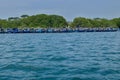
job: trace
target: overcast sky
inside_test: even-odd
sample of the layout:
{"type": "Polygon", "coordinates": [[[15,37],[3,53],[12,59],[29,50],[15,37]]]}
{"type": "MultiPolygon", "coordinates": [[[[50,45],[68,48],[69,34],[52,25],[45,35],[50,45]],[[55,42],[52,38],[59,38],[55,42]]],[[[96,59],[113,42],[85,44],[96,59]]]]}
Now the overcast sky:
{"type": "Polygon", "coordinates": [[[120,0],[0,0],[0,18],[16,17],[16,16],[18,17],[23,14],[33,15],[34,14],[44,14],[42,13],[49,14],[56,14],[64,16],[68,21],[74,20],[73,19],[74,17],[83,16],[81,17],[94,18],[98,17],[103,18],[103,17],[106,18],[112,19],[110,18],[120,17],[120,0]]]}

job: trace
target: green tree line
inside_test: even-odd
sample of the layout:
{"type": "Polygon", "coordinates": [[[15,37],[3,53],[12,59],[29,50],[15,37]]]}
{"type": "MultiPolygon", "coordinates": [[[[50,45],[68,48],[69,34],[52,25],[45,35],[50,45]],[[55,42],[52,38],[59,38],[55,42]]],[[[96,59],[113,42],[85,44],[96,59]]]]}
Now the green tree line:
{"type": "Polygon", "coordinates": [[[120,18],[115,18],[110,20],[103,18],[97,18],[91,19],[82,17],[78,17],[76,18],[75,18],[71,24],[70,25],[70,26],[75,27],[81,27],[94,28],[98,27],[103,28],[109,27],[113,28],[117,28],[120,27],[120,18]]]}
{"type": "Polygon", "coordinates": [[[31,15],[33,16],[26,15],[22,15],[19,17],[10,17],[7,19],[0,19],[0,28],[63,28],[67,27],[76,28],[80,27],[87,28],[95,28],[102,27],[100,28],[111,27],[120,28],[120,18],[107,19],[103,18],[97,18],[91,19],[83,17],[78,17],[74,18],[72,22],[67,22],[67,21],[63,16],[57,15],[52,15],[42,14],[38,14],[36,15],[31,15]]]}

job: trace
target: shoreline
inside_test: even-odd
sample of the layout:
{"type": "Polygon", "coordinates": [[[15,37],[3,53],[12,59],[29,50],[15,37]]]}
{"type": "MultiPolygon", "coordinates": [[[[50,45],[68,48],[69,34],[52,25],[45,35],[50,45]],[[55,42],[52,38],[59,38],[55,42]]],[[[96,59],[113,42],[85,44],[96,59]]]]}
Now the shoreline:
{"type": "Polygon", "coordinates": [[[35,28],[37,29],[31,28],[21,29],[17,28],[13,28],[3,29],[1,27],[0,32],[1,33],[66,33],[79,32],[115,32],[120,30],[119,28],[61,28],[57,29],[53,28],[44,28],[46,29],[42,28],[35,28]]]}

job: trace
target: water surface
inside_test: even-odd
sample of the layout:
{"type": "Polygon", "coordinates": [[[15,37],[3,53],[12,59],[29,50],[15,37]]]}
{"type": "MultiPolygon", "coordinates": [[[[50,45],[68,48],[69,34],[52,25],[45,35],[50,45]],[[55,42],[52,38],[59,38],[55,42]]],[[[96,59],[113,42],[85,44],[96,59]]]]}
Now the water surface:
{"type": "Polygon", "coordinates": [[[34,34],[0,34],[0,80],[120,80],[120,32],[95,32],[93,33],[54,33],[34,34]]]}

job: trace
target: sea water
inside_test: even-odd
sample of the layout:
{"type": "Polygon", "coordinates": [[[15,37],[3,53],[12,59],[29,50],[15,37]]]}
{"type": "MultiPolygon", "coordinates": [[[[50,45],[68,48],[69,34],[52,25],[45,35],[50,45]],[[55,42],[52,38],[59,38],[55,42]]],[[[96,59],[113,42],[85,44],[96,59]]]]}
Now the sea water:
{"type": "Polygon", "coordinates": [[[40,34],[42,33],[20,34],[0,34],[0,80],[120,80],[120,32],[94,32],[92,33],[46,33],[40,34]]]}

